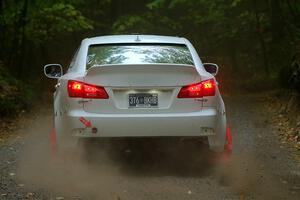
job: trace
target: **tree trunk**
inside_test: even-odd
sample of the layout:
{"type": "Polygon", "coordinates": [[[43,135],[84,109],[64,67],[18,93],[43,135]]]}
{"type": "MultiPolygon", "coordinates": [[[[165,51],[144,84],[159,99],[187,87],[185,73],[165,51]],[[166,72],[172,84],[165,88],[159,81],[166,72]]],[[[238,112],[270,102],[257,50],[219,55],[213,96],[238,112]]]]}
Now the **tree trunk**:
{"type": "Polygon", "coordinates": [[[297,10],[294,9],[294,5],[291,5],[293,4],[289,1],[291,0],[286,0],[287,6],[289,10],[288,11],[291,16],[292,16],[293,20],[293,24],[296,28],[300,29],[300,23],[299,21],[300,15],[297,11],[297,10]]]}
{"type": "Polygon", "coordinates": [[[25,30],[26,25],[27,21],[27,17],[28,3],[29,0],[25,0],[24,3],[22,12],[20,20],[21,33],[20,38],[19,44],[20,48],[20,55],[17,57],[21,58],[17,60],[19,60],[18,66],[19,64],[19,73],[21,77],[24,75],[24,69],[23,71],[24,63],[24,57],[26,49],[26,45],[25,30]]]}
{"type": "MultiPolygon", "coordinates": [[[[0,47],[3,47],[1,48],[0,49],[0,58],[3,58],[4,56],[4,47],[3,49],[5,40],[4,37],[5,39],[5,25],[2,23],[0,23],[0,47]]],[[[4,6],[4,0],[0,0],[0,16],[4,15],[3,14],[4,6]]]]}
{"type": "Polygon", "coordinates": [[[279,0],[272,0],[270,1],[271,17],[271,23],[272,37],[273,41],[277,41],[281,39],[284,34],[283,29],[284,31],[284,24],[281,15],[281,10],[279,0]]]}
{"type": "Polygon", "coordinates": [[[257,6],[257,2],[258,1],[254,0],[253,3],[255,13],[256,23],[256,31],[258,38],[258,39],[262,53],[263,59],[263,61],[265,72],[268,76],[270,71],[269,68],[269,63],[267,53],[266,45],[264,40],[262,27],[260,21],[257,6]]]}

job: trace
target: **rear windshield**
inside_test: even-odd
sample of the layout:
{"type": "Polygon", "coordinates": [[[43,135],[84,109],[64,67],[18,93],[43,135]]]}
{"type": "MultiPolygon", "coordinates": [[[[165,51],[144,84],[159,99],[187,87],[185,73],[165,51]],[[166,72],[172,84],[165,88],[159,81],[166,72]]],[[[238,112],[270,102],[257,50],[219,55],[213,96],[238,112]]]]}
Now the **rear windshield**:
{"type": "Polygon", "coordinates": [[[96,65],[119,64],[175,64],[182,64],[193,65],[193,60],[191,55],[188,49],[185,45],[163,44],[115,44],[110,45],[91,45],[88,50],[87,63],[87,69],[91,67],[96,65]]]}

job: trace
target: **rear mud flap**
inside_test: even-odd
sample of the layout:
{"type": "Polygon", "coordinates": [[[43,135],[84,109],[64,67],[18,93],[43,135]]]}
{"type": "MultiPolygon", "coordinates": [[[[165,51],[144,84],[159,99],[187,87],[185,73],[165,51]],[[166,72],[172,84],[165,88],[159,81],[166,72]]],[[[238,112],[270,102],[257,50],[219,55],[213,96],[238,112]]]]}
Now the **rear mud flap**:
{"type": "Polygon", "coordinates": [[[226,143],[224,147],[224,151],[227,153],[231,154],[232,152],[232,147],[233,149],[232,142],[232,137],[229,125],[227,125],[226,132],[226,143]]]}
{"type": "Polygon", "coordinates": [[[56,156],[57,152],[57,140],[56,131],[54,127],[50,133],[49,138],[50,147],[51,155],[52,159],[53,158],[56,156]]]}
{"type": "Polygon", "coordinates": [[[217,119],[216,130],[216,134],[212,136],[208,136],[209,146],[210,149],[215,152],[223,152],[226,142],[226,132],[227,126],[226,121],[226,117],[225,113],[219,113],[217,119]]]}

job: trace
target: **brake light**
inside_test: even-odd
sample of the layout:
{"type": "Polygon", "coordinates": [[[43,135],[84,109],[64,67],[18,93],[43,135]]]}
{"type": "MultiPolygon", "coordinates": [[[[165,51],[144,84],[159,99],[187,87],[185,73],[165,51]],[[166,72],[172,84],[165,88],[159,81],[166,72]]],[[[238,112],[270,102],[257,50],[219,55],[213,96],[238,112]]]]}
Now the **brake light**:
{"type": "Polygon", "coordinates": [[[178,98],[200,98],[206,96],[214,96],[215,94],[215,83],[214,79],[210,79],[208,80],[202,81],[199,83],[193,84],[186,86],[182,87],[179,93],[178,94],[178,98]]]}
{"type": "Polygon", "coordinates": [[[82,82],[71,80],[69,80],[68,83],[68,91],[69,97],[79,98],[83,98],[102,99],[108,99],[109,97],[107,93],[104,88],[104,87],[88,84],[82,82]]]}

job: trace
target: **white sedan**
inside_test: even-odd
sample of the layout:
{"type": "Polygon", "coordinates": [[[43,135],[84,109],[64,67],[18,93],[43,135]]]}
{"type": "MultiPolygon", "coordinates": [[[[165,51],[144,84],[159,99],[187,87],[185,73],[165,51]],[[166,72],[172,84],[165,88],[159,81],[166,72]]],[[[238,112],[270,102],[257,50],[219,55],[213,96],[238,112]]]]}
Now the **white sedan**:
{"type": "Polygon", "coordinates": [[[44,67],[45,76],[58,79],[54,96],[54,122],[58,140],[75,138],[134,137],[202,137],[208,139],[209,148],[214,151],[223,151],[227,144],[226,129],[226,117],[224,104],[218,88],[218,84],[215,78],[219,67],[215,64],[209,63],[203,64],[191,43],[185,38],[177,37],[146,35],[116,35],[96,37],[84,39],[76,52],[67,72],[63,75],[62,66],[58,64],[49,64],[44,67]]]}

